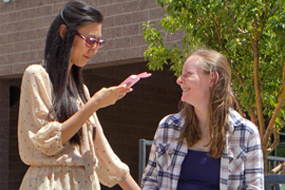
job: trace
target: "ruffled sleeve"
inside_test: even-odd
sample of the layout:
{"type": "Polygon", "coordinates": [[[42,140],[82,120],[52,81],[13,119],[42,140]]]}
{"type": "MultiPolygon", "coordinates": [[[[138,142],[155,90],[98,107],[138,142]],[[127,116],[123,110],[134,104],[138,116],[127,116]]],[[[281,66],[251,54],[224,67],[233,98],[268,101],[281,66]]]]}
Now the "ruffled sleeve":
{"type": "MultiPolygon", "coordinates": [[[[96,169],[95,169],[99,180],[102,184],[106,186],[111,187],[117,184],[121,181],[125,179],[130,173],[130,170],[128,166],[120,160],[116,154],[113,151],[106,137],[105,136],[101,125],[96,114],[97,113],[94,113],[92,118],[91,116],[87,122],[88,122],[97,129],[95,134],[96,134],[93,142],[95,151],[95,153],[97,160],[96,169]]],[[[88,88],[84,85],[85,92],[87,99],[90,99],[90,96],[88,88]]]]}
{"type": "Polygon", "coordinates": [[[100,183],[101,183],[106,186],[111,187],[115,185],[126,178],[130,173],[129,167],[119,159],[117,155],[114,153],[107,140],[104,134],[101,126],[96,115],[95,113],[95,115],[96,135],[94,144],[95,148],[96,156],[98,160],[98,164],[96,168],[96,172],[98,176],[100,183]]]}
{"type": "Polygon", "coordinates": [[[52,103],[52,85],[48,75],[44,68],[40,65],[30,65],[25,71],[22,80],[20,102],[19,114],[18,131],[19,147],[20,155],[23,161],[27,164],[31,164],[32,157],[34,149],[38,149],[44,154],[49,155],[47,156],[53,155],[62,150],[63,146],[61,142],[61,123],[54,121],[50,122],[48,119],[48,114],[50,110],[52,103]]]}

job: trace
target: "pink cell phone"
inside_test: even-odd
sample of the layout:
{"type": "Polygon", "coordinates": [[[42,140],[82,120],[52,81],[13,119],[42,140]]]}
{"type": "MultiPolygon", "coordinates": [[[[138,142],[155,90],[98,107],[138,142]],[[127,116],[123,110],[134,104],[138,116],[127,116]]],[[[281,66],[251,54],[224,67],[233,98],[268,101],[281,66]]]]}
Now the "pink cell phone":
{"type": "Polygon", "coordinates": [[[129,89],[131,87],[141,79],[139,78],[146,78],[151,76],[151,73],[144,72],[142,73],[141,73],[137,75],[131,75],[120,84],[120,86],[126,84],[130,83],[129,89]]]}

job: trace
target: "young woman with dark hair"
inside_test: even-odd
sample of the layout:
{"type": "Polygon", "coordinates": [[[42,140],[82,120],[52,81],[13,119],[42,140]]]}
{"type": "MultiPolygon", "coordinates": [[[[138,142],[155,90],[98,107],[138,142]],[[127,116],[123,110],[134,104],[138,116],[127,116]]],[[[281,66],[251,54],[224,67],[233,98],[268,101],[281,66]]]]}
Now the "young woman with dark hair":
{"type": "Polygon", "coordinates": [[[264,189],[263,164],[263,155],[259,133],[256,126],[248,120],[240,116],[237,112],[232,109],[231,70],[230,66],[226,58],[221,54],[212,50],[202,49],[196,51],[188,58],[184,64],[181,76],[177,79],[177,83],[181,88],[183,92],[181,98],[182,104],[180,113],[168,115],[161,120],[155,135],[149,158],[148,164],[145,170],[142,180],[142,189],[165,189],[169,190],[184,189],[230,190],[245,189],[264,189]]]}
{"type": "Polygon", "coordinates": [[[20,189],[54,189],[58,190],[73,189],[95,190],[100,189],[99,182],[107,186],[111,187],[118,183],[124,189],[140,189],[133,179],[127,166],[113,152],[104,134],[95,112],[99,109],[113,104],[133,90],[127,86],[116,86],[102,89],[90,97],[88,89],[83,83],[80,69],[85,66],[90,59],[104,44],[105,40],[101,38],[103,16],[99,11],[79,1],[72,1],[67,3],[52,23],[48,32],[46,41],[44,65],[31,65],[25,70],[22,80],[18,128],[19,151],[22,161],[30,166],[23,179],[20,189]]]}

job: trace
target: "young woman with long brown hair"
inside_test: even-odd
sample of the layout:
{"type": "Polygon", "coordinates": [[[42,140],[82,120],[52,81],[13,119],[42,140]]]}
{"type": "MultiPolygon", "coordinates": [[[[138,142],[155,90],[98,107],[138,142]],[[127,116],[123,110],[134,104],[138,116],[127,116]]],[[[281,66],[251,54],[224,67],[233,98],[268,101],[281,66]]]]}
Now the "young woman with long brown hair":
{"type": "Polygon", "coordinates": [[[183,102],[179,113],[169,115],[162,119],[156,132],[151,149],[149,160],[142,179],[142,188],[147,190],[150,189],[168,189],[166,190],[187,189],[195,190],[202,189],[213,190],[220,189],[224,190],[229,189],[235,190],[240,189],[263,189],[264,185],[263,168],[263,157],[259,133],[256,126],[248,120],[240,116],[232,107],[231,74],[231,69],[226,58],[221,54],[212,50],[201,49],[193,53],[186,61],[183,68],[182,74],[177,80],[177,84],[181,86],[182,92],[181,101],[183,102]]]}

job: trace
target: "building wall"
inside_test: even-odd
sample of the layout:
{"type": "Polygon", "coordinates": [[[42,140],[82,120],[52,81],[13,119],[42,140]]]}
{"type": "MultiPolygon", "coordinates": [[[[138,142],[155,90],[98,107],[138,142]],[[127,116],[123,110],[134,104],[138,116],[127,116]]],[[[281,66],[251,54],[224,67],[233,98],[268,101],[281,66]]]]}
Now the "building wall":
{"type": "MultiPolygon", "coordinates": [[[[6,3],[0,0],[0,123],[0,169],[0,190],[11,190],[18,189],[22,178],[28,167],[21,162],[18,153],[17,126],[19,102],[17,101],[23,71],[28,65],[42,62],[46,35],[52,21],[67,1],[59,0],[17,0],[6,3]]],[[[165,15],[163,11],[154,0],[84,0],[89,4],[94,6],[104,14],[103,37],[107,39],[107,43],[91,60],[84,70],[85,82],[90,89],[91,95],[101,88],[118,84],[131,74],[147,71],[146,62],[142,53],[148,48],[143,36],[142,23],[150,21],[157,27],[159,20],[165,15]]],[[[152,77],[142,80],[134,86],[134,91],[118,102],[113,106],[99,110],[97,113],[102,124],[106,135],[111,145],[120,158],[130,166],[133,177],[138,181],[138,142],[139,138],[152,139],[158,123],[163,116],[170,113],[176,112],[180,92],[172,72],[166,70],[153,72],[152,77]]],[[[171,43],[181,40],[181,32],[171,35],[164,35],[164,41],[171,43]]],[[[120,189],[117,185],[114,189],[120,189]]]]}
{"type": "MultiPolygon", "coordinates": [[[[43,59],[45,39],[48,29],[53,20],[67,1],[59,0],[18,0],[5,3],[1,0],[0,3],[0,76],[15,76],[19,77],[27,66],[32,63],[38,63],[43,59]]],[[[129,63],[143,59],[143,53],[147,47],[146,43],[143,37],[142,23],[150,21],[156,25],[159,20],[164,16],[164,12],[154,0],[85,0],[85,2],[96,7],[104,16],[103,31],[103,35],[107,40],[106,46],[98,52],[96,57],[93,57],[90,62],[92,67],[99,67],[108,64],[108,65],[129,63]]],[[[165,40],[171,42],[181,40],[179,33],[176,35],[165,36],[165,40]]]]}
{"type": "Polygon", "coordinates": [[[0,169],[0,185],[1,189],[5,190],[8,189],[8,184],[9,164],[9,147],[8,149],[9,143],[9,116],[10,118],[9,109],[9,86],[10,84],[8,80],[0,80],[0,109],[0,169]]]}

